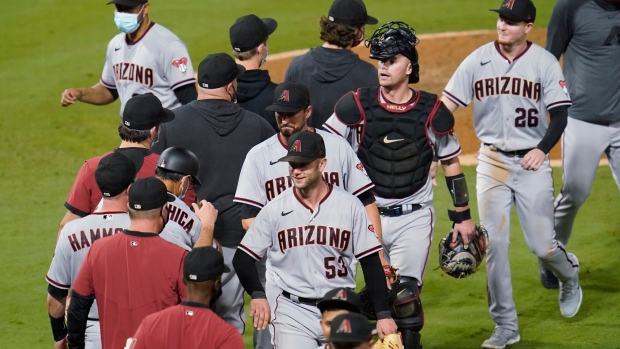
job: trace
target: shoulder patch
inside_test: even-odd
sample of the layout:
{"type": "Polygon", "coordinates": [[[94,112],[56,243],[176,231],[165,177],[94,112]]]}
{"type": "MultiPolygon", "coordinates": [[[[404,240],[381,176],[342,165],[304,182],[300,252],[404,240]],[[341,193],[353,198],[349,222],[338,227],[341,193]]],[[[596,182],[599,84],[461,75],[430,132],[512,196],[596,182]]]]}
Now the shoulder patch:
{"type": "Polygon", "coordinates": [[[352,91],[347,93],[338,100],[335,106],[334,111],[338,119],[342,122],[348,126],[353,126],[359,124],[363,117],[364,113],[363,109],[360,103],[358,95],[352,91]]]}
{"type": "Polygon", "coordinates": [[[454,128],[455,122],[454,116],[444,104],[441,101],[439,107],[432,117],[431,122],[431,127],[433,131],[437,134],[445,134],[449,132],[454,128]]]}

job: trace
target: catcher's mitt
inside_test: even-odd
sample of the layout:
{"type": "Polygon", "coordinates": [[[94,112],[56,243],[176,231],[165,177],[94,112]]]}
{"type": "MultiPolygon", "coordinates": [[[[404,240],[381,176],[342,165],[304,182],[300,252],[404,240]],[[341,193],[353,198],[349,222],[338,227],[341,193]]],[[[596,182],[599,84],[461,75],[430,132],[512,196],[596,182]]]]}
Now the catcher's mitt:
{"type": "Polygon", "coordinates": [[[376,340],[378,341],[374,344],[373,349],[404,349],[404,346],[401,339],[401,334],[402,333],[398,332],[395,334],[391,334],[387,335],[382,339],[376,340]]]}
{"type": "Polygon", "coordinates": [[[486,229],[481,225],[476,225],[476,231],[467,247],[465,247],[461,236],[459,234],[455,243],[452,242],[452,231],[445,238],[441,239],[439,246],[439,261],[441,269],[449,275],[456,278],[463,278],[473,274],[477,271],[485,256],[488,250],[488,235],[486,229]]]}
{"type": "Polygon", "coordinates": [[[394,284],[398,282],[399,278],[398,272],[397,274],[398,269],[391,265],[383,265],[384,274],[391,284],[394,284]]]}

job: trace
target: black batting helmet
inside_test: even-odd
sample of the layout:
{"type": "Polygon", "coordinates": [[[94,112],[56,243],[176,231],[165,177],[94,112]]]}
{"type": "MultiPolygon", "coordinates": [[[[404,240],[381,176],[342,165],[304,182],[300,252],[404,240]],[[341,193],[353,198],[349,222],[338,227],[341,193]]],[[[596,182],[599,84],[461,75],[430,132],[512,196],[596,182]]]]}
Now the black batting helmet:
{"type": "Polygon", "coordinates": [[[157,162],[157,167],[173,172],[185,175],[191,175],[194,182],[199,185],[203,185],[202,184],[198,177],[200,166],[199,161],[196,155],[188,149],[181,147],[170,147],[162,152],[157,162]]]}
{"type": "Polygon", "coordinates": [[[403,22],[395,21],[386,23],[375,31],[370,39],[365,40],[365,45],[370,48],[370,58],[380,60],[384,60],[392,57],[398,54],[402,54],[409,59],[412,65],[412,72],[409,78],[409,83],[415,83],[419,82],[419,73],[418,54],[415,47],[419,42],[414,29],[403,22]]]}

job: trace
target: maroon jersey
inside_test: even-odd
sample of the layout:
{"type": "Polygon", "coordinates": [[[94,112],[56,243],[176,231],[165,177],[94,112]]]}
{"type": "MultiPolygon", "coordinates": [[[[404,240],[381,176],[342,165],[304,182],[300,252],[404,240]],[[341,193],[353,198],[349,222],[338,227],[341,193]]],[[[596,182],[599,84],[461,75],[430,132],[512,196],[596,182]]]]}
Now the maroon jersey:
{"type": "Polygon", "coordinates": [[[150,315],[145,318],[132,339],[128,341],[127,348],[136,349],[165,349],[169,348],[198,349],[244,349],[244,343],[240,333],[237,329],[223,320],[209,309],[206,305],[190,302],[184,302],[179,305],[150,315]]]}
{"type": "Polygon", "coordinates": [[[73,286],[73,291],[82,296],[95,296],[100,318],[102,349],[123,348],[127,338],[134,334],[141,322],[146,316],[180,303],[186,296],[186,289],[182,281],[184,257],[188,251],[165,240],[153,233],[139,233],[126,230],[124,232],[104,239],[97,240],[92,246],[86,257],[73,286]]]}

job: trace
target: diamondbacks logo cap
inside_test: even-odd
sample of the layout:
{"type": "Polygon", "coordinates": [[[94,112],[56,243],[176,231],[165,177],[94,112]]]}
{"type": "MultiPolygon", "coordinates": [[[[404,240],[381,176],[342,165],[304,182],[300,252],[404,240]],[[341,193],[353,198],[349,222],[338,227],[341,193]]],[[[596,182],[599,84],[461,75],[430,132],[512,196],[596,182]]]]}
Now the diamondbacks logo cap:
{"type": "Polygon", "coordinates": [[[134,130],[148,130],[155,126],[171,121],[175,118],[175,114],[170,110],[166,108],[163,108],[161,101],[154,94],[146,93],[148,94],[136,95],[128,100],[124,108],[122,122],[128,128],[134,130]]]}
{"type": "Polygon", "coordinates": [[[233,50],[237,52],[246,52],[258,47],[262,43],[277,29],[277,22],[271,18],[265,18],[261,19],[253,14],[251,14],[237,19],[235,23],[231,27],[229,31],[230,39],[233,50]]]}
{"type": "Polygon", "coordinates": [[[362,343],[370,341],[372,334],[373,326],[365,316],[357,313],[340,314],[333,319],[330,328],[331,332],[330,337],[330,342],[337,343],[362,343]]]}
{"type": "Polygon", "coordinates": [[[288,81],[277,86],[274,91],[273,99],[273,103],[265,108],[266,111],[296,113],[308,107],[310,104],[309,90],[306,86],[298,82],[288,81]]]}
{"type": "Polygon", "coordinates": [[[368,24],[377,24],[379,19],[368,15],[364,2],[361,0],[335,0],[331,6],[328,15],[328,19],[333,22],[353,26],[368,24]]]}
{"type": "Polygon", "coordinates": [[[168,202],[172,202],[175,201],[175,196],[167,192],[167,189],[164,183],[160,180],[154,177],[149,177],[147,178],[139,179],[129,188],[129,208],[134,210],[141,211],[151,210],[162,207],[168,202]]]}
{"type": "Polygon", "coordinates": [[[193,248],[186,256],[184,262],[184,266],[183,277],[188,280],[198,282],[213,280],[225,272],[230,272],[230,270],[224,263],[223,255],[216,249],[211,246],[193,248]]]}
{"type": "Polygon", "coordinates": [[[324,140],[320,135],[315,132],[309,131],[302,131],[293,134],[288,141],[289,146],[287,156],[283,157],[278,160],[280,162],[293,162],[306,163],[314,161],[314,160],[324,158],[326,155],[324,140]]]}
{"type": "MultiPolygon", "coordinates": [[[[134,180],[139,169],[130,158],[115,151],[103,157],[100,161],[95,171],[95,180],[104,198],[109,198],[117,196],[129,187],[134,180]]],[[[142,164],[140,163],[140,168],[142,164]]]]}
{"type": "Polygon", "coordinates": [[[500,15],[509,19],[522,22],[531,23],[535,22],[536,12],[536,8],[531,0],[504,0],[501,5],[499,9],[491,9],[490,11],[496,12],[500,15]]]}
{"type": "Polygon", "coordinates": [[[346,310],[357,313],[360,313],[361,306],[361,302],[360,298],[357,293],[350,289],[341,287],[332,290],[326,293],[324,297],[317,303],[317,306],[321,312],[328,310],[346,310]]]}
{"type": "Polygon", "coordinates": [[[198,69],[197,76],[199,86],[206,89],[215,89],[225,86],[230,83],[240,75],[245,72],[245,68],[241,65],[236,64],[233,58],[227,54],[223,53],[217,53],[213,54],[210,54],[200,62],[198,69]]]}

